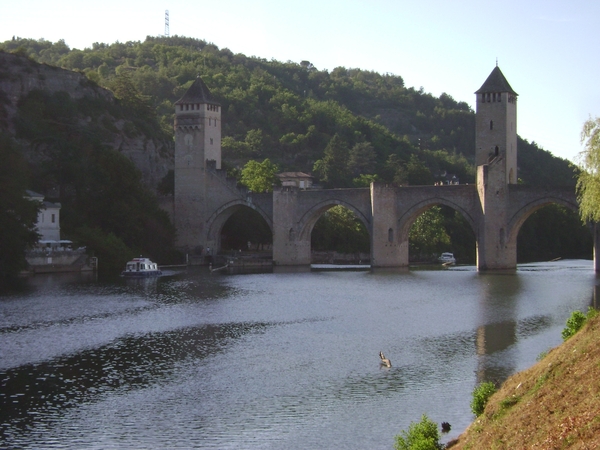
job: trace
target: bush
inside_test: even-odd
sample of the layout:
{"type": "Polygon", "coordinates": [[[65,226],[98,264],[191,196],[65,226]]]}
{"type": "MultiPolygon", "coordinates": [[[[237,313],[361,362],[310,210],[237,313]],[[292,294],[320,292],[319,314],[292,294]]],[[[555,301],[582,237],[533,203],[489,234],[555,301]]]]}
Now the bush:
{"type": "Polygon", "coordinates": [[[577,310],[572,312],[570,317],[566,320],[566,327],[563,329],[562,334],[563,341],[565,341],[571,337],[581,329],[587,320],[592,318],[598,315],[598,311],[591,307],[588,310],[587,314],[581,313],[583,312],[577,310]]]}
{"type": "Polygon", "coordinates": [[[476,416],[480,416],[482,414],[489,399],[496,391],[495,383],[491,382],[485,382],[478,385],[474,390],[472,394],[471,409],[476,416]]]}
{"type": "Polygon", "coordinates": [[[423,414],[419,423],[411,423],[407,432],[402,430],[400,435],[395,436],[395,450],[441,450],[443,447],[439,440],[439,432],[436,424],[423,414]]]}

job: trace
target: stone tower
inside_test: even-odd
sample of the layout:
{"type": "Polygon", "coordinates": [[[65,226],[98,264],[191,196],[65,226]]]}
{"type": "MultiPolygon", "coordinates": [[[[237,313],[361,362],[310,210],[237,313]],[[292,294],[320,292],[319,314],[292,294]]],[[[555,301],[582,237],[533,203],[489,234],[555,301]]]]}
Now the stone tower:
{"type": "Polygon", "coordinates": [[[509,203],[509,185],[517,183],[517,161],[516,108],[517,96],[498,67],[496,66],[476,94],[476,147],[477,185],[483,216],[479,224],[478,239],[477,266],[481,270],[514,268],[516,260],[516,241],[509,236],[507,211],[509,203]]]}
{"type": "Polygon", "coordinates": [[[198,77],[179,101],[175,102],[175,154],[174,171],[175,175],[174,198],[174,221],[178,234],[178,247],[191,249],[204,244],[205,229],[203,229],[206,218],[202,216],[206,208],[208,192],[207,165],[212,165],[219,170],[221,166],[221,106],[213,97],[202,79],[198,77]]]}
{"type": "Polygon", "coordinates": [[[495,160],[502,161],[501,165],[507,184],[517,184],[517,94],[511,87],[498,66],[496,66],[476,94],[476,166],[490,163],[495,160]]]}

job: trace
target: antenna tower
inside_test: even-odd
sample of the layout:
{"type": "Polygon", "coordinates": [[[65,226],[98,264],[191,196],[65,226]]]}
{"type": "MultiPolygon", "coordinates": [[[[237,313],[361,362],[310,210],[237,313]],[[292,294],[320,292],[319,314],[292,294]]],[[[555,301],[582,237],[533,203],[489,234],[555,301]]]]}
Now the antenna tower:
{"type": "Polygon", "coordinates": [[[169,11],[167,10],[165,10],[165,29],[164,33],[165,37],[169,37],[169,11]]]}

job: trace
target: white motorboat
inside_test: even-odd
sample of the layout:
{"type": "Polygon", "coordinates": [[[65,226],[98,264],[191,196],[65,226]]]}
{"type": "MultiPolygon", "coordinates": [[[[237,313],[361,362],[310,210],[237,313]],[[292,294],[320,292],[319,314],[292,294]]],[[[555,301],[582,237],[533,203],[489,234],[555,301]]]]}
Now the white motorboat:
{"type": "Polygon", "coordinates": [[[454,253],[447,252],[443,252],[438,259],[439,262],[445,265],[451,265],[456,263],[456,260],[453,254],[454,253]]]}
{"type": "Polygon", "coordinates": [[[159,269],[157,264],[153,262],[147,258],[141,257],[139,258],[135,258],[128,262],[127,262],[125,270],[122,271],[121,276],[126,277],[153,277],[162,275],[162,271],[159,269]]]}

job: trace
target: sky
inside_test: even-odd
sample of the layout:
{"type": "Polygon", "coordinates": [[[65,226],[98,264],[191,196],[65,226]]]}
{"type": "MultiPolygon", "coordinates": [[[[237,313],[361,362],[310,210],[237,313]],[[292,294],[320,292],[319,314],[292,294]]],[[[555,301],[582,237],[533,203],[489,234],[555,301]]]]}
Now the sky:
{"type": "Polygon", "coordinates": [[[22,0],[18,2],[4,1],[0,4],[0,42],[17,37],[57,41],[62,38],[70,48],[85,49],[95,43],[142,41],[147,37],[165,35],[165,11],[169,10],[169,34],[197,38],[248,56],[295,62],[309,60],[317,69],[330,71],[337,67],[357,68],[402,76],[406,85],[438,96],[445,92],[458,101],[465,101],[475,110],[475,92],[483,83],[497,63],[514,90],[518,93],[518,134],[557,156],[575,162],[583,148],[580,139],[581,128],[587,119],[600,116],[600,59],[597,51],[600,43],[600,0],[507,0],[503,2],[484,0],[251,0],[194,0],[107,0],[94,2],[65,0],[22,0]]]}

